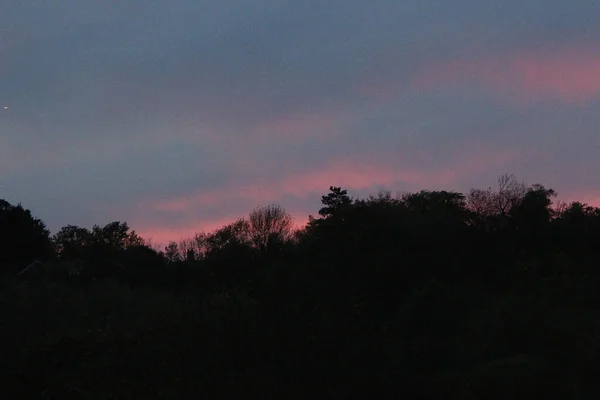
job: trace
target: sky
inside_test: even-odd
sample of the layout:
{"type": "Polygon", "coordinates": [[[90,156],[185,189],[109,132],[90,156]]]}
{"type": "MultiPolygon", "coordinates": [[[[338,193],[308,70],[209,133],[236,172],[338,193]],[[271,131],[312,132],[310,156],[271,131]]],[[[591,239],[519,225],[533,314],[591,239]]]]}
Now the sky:
{"type": "Polygon", "coordinates": [[[54,232],[68,224],[88,227],[124,220],[141,235],[160,243],[192,236],[195,232],[210,231],[247,214],[257,206],[279,203],[301,224],[319,209],[320,197],[332,186],[341,186],[358,198],[386,189],[394,193],[426,189],[463,191],[493,186],[499,174],[514,173],[518,179],[555,188],[561,201],[580,200],[600,207],[600,1],[584,0],[375,0],[371,1],[343,0],[171,0],[0,0],[0,197],[28,208],[54,232]]]}

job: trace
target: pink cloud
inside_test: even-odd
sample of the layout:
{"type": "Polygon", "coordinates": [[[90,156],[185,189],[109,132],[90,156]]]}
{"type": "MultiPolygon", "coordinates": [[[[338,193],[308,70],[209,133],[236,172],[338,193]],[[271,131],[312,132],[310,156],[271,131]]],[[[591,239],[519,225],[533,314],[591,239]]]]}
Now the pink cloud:
{"type": "Polygon", "coordinates": [[[457,60],[427,68],[412,80],[412,86],[422,90],[449,84],[466,83],[474,83],[487,86],[498,92],[520,101],[524,101],[551,98],[574,104],[586,102],[600,96],[600,48],[576,48],[546,49],[541,51],[475,59],[457,60]]]}

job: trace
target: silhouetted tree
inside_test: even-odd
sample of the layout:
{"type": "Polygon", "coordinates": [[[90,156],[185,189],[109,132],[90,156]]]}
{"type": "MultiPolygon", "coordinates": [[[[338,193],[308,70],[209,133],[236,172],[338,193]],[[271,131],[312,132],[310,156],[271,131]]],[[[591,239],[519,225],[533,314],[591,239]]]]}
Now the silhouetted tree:
{"type": "Polygon", "coordinates": [[[513,214],[528,191],[527,185],[523,182],[518,181],[513,174],[505,174],[498,177],[496,189],[489,188],[485,190],[477,189],[471,189],[466,199],[466,205],[469,210],[473,212],[474,222],[476,226],[489,232],[501,228],[506,227],[510,215],[513,214]]]}
{"type": "MultiPolygon", "coordinates": [[[[447,238],[451,235],[459,235],[468,223],[469,215],[466,205],[466,200],[464,195],[456,192],[438,191],[422,191],[417,193],[404,194],[401,199],[409,213],[408,219],[411,225],[411,230],[416,234],[441,239],[445,244],[448,240],[440,238],[447,238]]],[[[459,238],[454,236],[455,240],[459,238]]]]}
{"type": "Polygon", "coordinates": [[[95,277],[104,276],[119,275],[129,267],[131,263],[138,264],[142,261],[133,261],[133,254],[142,254],[157,253],[146,244],[143,238],[139,237],[135,231],[131,230],[126,222],[114,221],[102,227],[97,225],[93,226],[92,230],[72,225],[61,228],[52,238],[60,261],[78,261],[86,265],[86,273],[95,277]],[[124,254],[129,249],[136,249],[130,254],[124,254]]]}
{"type": "Polygon", "coordinates": [[[189,261],[193,253],[193,260],[202,260],[206,252],[206,248],[205,243],[206,233],[196,233],[193,237],[185,239],[180,240],[177,244],[179,250],[179,254],[181,258],[189,261]]]}
{"type": "Polygon", "coordinates": [[[416,193],[407,194],[402,197],[403,202],[408,208],[412,212],[444,217],[445,216],[451,216],[462,220],[465,216],[466,203],[464,195],[460,193],[443,191],[429,191],[426,190],[416,193]]]}
{"type": "Polygon", "coordinates": [[[343,190],[342,188],[338,187],[331,186],[329,189],[330,193],[321,197],[321,202],[324,206],[319,210],[319,214],[323,217],[328,217],[336,215],[339,211],[351,205],[353,201],[347,194],[347,190],[343,190]]]}
{"type": "Polygon", "coordinates": [[[262,252],[266,251],[275,244],[281,244],[287,241],[292,237],[293,231],[293,223],[291,215],[284,210],[281,206],[275,204],[264,207],[257,208],[250,213],[248,224],[248,232],[249,238],[252,243],[258,250],[262,252]]]}
{"type": "Polygon", "coordinates": [[[466,198],[467,202],[467,206],[472,212],[481,217],[489,217],[497,214],[497,209],[494,200],[494,194],[492,191],[491,187],[485,190],[472,188],[466,198]]]}
{"type": "Polygon", "coordinates": [[[578,202],[572,202],[561,210],[557,211],[555,215],[561,228],[570,230],[574,233],[579,232],[582,234],[587,234],[597,225],[600,220],[600,208],[588,205],[589,204],[578,202]]]}
{"type": "Polygon", "coordinates": [[[165,247],[164,251],[164,255],[167,261],[173,263],[174,263],[182,261],[182,257],[177,242],[173,241],[172,241],[165,247]]]}
{"type": "Polygon", "coordinates": [[[37,259],[46,259],[52,256],[53,250],[50,238],[50,234],[45,225],[41,220],[33,217],[30,210],[23,208],[21,204],[15,206],[4,200],[0,199],[0,263],[13,264],[18,268],[37,259]]]}
{"type": "Polygon", "coordinates": [[[574,249],[581,255],[591,252],[600,252],[600,248],[597,243],[600,239],[600,208],[591,206],[587,204],[579,202],[573,202],[554,212],[554,219],[552,223],[554,229],[553,233],[555,237],[554,245],[565,250],[574,249]]]}
{"type": "Polygon", "coordinates": [[[519,203],[512,209],[510,215],[512,228],[513,241],[518,241],[519,246],[522,250],[538,252],[550,245],[550,224],[553,216],[552,203],[552,199],[556,194],[553,189],[548,189],[541,185],[535,184],[529,188],[519,203]]]}
{"type": "Polygon", "coordinates": [[[73,225],[68,225],[61,228],[52,238],[58,255],[61,260],[68,260],[81,259],[86,257],[85,251],[89,249],[93,244],[94,239],[93,238],[92,232],[85,228],[73,225]]]}
{"type": "Polygon", "coordinates": [[[203,239],[207,257],[223,256],[223,255],[228,253],[232,255],[241,251],[243,252],[251,246],[251,239],[249,233],[249,222],[241,217],[240,219],[221,228],[210,234],[206,235],[203,239]]]}
{"type": "MultiPolygon", "coordinates": [[[[258,252],[292,237],[290,216],[278,205],[254,209],[250,217],[169,245],[162,254],[154,251],[123,222],[90,229],[67,225],[53,237],[59,257],[51,266],[63,271],[62,281],[1,279],[0,303],[6,347],[2,349],[3,362],[10,366],[2,380],[7,398],[148,397],[184,398],[216,391],[224,396],[307,397],[316,389],[330,398],[361,397],[495,399],[522,397],[597,398],[598,320],[600,313],[599,272],[600,209],[581,203],[553,206],[554,191],[541,185],[528,186],[505,174],[494,189],[473,190],[466,196],[458,192],[425,190],[398,196],[385,192],[362,199],[352,199],[345,190],[331,186],[319,212],[283,251],[258,252]],[[92,279],[80,279],[88,264],[94,264],[92,279]]],[[[0,224],[0,231],[7,240],[17,231],[0,224]]],[[[3,256],[13,250],[2,241],[3,256]]],[[[0,201],[0,217],[5,209],[13,207],[0,201]]]]}
{"type": "Polygon", "coordinates": [[[142,274],[147,270],[153,269],[157,269],[163,266],[166,260],[163,256],[153,249],[145,245],[133,245],[127,247],[124,252],[123,262],[129,267],[142,274]]]}
{"type": "Polygon", "coordinates": [[[552,198],[556,196],[555,190],[546,188],[542,185],[538,184],[534,184],[529,188],[520,201],[511,211],[511,216],[517,219],[519,224],[530,226],[546,226],[550,221],[553,216],[552,203],[552,198]]]}
{"type": "Polygon", "coordinates": [[[107,247],[118,250],[123,250],[129,247],[144,245],[143,239],[139,237],[135,231],[131,230],[131,232],[127,222],[114,221],[114,222],[109,223],[102,227],[95,225],[92,230],[92,236],[95,243],[107,247]]]}

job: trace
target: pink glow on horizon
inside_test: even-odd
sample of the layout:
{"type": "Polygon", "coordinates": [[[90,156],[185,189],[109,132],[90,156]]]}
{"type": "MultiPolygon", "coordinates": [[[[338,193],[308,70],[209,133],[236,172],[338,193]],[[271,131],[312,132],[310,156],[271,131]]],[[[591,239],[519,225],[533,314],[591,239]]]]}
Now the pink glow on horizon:
{"type": "Polygon", "coordinates": [[[467,175],[475,170],[491,166],[503,165],[519,156],[517,151],[500,151],[496,153],[481,153],[481,149],[474,145],[468,148],[466,153],[458,156],[459,160],[443,170],[420,170],[412,168],[395,167],[382,163],[341,160],[331,163],[326,169],[290,174],[276,180],[259,179],[251,183],[240,186],[233,186],[200,192],[191,196],[146,205],[155,210],[175,212],[183,212],[197,206],[217,206],[229,198],[239,198],[257,203],[270,202],[285,196],[304,198],[312,193],[326,192],[330,185],[342,186],[348,189],[357,190],[402,183],[414,186],[449,185],[459,177],[467,175]]]}
{"type": "MultiPolygon", "coordinates": [[[[236,221],[240,218],[247,218],[247,215],[232,215],[228,217],[212,220],[206,220],[195,222],[191,222],[182,226],[159,226],[153,225],[141,226],[135,230],[140,236],[151,241],[153,245],[157,246],[162,250],[169,242],[173,241],[177,242],[183,239],[193,238],[196,234],[203,233],[211,233],[227,225],[236,221]]],[[[293,220],[294,229],[299,229],[306,225],[309,213],[304,214],[296,212],[297,213],[291,213],[293,220]]],[[[253,210],[248,210],[248,214],[252,211],[253,210]]]]}
{"type": "Polygon", "coordinates": [[[584,203],[596,207],[600,207],[600,191],[593,191],[591,192],[579,192],[571,193],[562,199],[559,192],[559,200],[565,201],[567,203],[576,202],[584,203]]]}
{"type": "Polygon", "coordinates": [[[597,196],[588,196],[584,197],[584,202],[592,206],[600,208],[600,195],[595,195],[597,196]]]}
{"type": "MultiPolygon", "coordinates": [[[[190,221],[195,220],[195,212],[206,207],[217,207],[230,199],[241,199],[248,203],[249,209],[230,217],[213,220],[201,220],[180,226],[161,227],[153,224],[136,228],[141,235],[161,243],[192,236],[199,231],[210,232],[247,215],[256,206],[279,202],[284,197],[288,196],[305,199],[312,194],[326,194],[330,185],[341,186],[346,189],[355,190],[386,188],[392,189],[395,184],[402,183],[417,188],[442,186],[448,188],[459,178],[467,176],[476,171],[495,166],[502,166],[517,158],[519,154],[513,151],[499,151],[491,154],[475,144],[465,146],[457,156],[458,160],[442,169],[420,170],[413,168],[394,167],[383,162],[340,160],[331,163],[328,167],[311,171],[293,173],[275,180],[259,179],[253,182],[239,186],[231,186],[200,192],[194,195],[161,202],[148,202],[142,206],[145,215],[150,215],[155,211],[164,211],[180,213],[190,216],[190,221]]],[[[294,218],[296,226],[300,227],[307,222],[308,214],[315,214],[317,210],[288,210],[294,218]]]]}
{"type": "Polygon", "coordinates": [[[584,103],[600,96],[600,49],[571,49],[567,48],[538,54],[517,54],[506,57],[491,57],[480,59],[458,60],[426,69],[412,81],[413,87],[420,89],[431,89],[441,85],[470,82],[486,85],[499,92],[521,101],[536,99],[555,98],[570,104],[584,103]]]}
{"type": "Polygon", "coordinates": [[[177,241],[184,239],[192,238],[195,234],[203,232],[212,232],[232,222],[234,222],[240,217],[223,218],[209,221],[199,221],[196,223],[190,223],[183,226],[154,226],[152,225],[137,227],[136,232],[145,238],[150,239],[154,243],[163,247],[167,245],[171,241],[177,241]]]}
{"type": "Polygon", "coordinates": [[[259,203],[269,202],[284,196],[291,196],[303,198],[312,193],[327,192],[329,185],[341,185],[348,189],[358,190],[377,186],[390,185],[396,182],[403,182],[415,185],[432,184],[438,183],[442,184],[451,182],[456,177],[456,172],[434,171],[427,172],[409,169],[403,170],[393,170],[384,165],[351,162],[342,160],[332,164],[325,170],[321,170],[292,174],[275,181],[260,179],[252,183],[239,186],[227,187],[210,191],[204,191],[192,196],[168,201],[152,205],[156,210],[176,212],[183,212],[193,207],[216,206],[229,198],[242,198],[248,201],[259,203]]]}

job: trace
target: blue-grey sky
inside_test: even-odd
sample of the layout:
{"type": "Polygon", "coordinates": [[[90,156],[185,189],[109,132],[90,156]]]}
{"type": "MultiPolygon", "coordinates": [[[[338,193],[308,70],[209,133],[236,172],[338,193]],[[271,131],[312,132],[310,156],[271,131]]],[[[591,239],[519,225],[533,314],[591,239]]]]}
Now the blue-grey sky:
{"type": "Polygon", "coordinates": [[[372,0],[303,0],[169,1],[133,0],[0,0],[0,197],[28,207],[54,231],[67,224],[89,226],[117,220],[126,221],[141,234],[161,243],[213,228],[247,214],[255,206],[278,202],[294,215],[299,223],[318,210],[320,197],[332,185],[347,187],[352,195],[364,195],[381,190],[467,189],[493,185],[498,175],[509,172],[526,181],[553,187],[563,200],[580,200],[600,205],[600,3],[587,0],[471,0],[372,0]]]}

